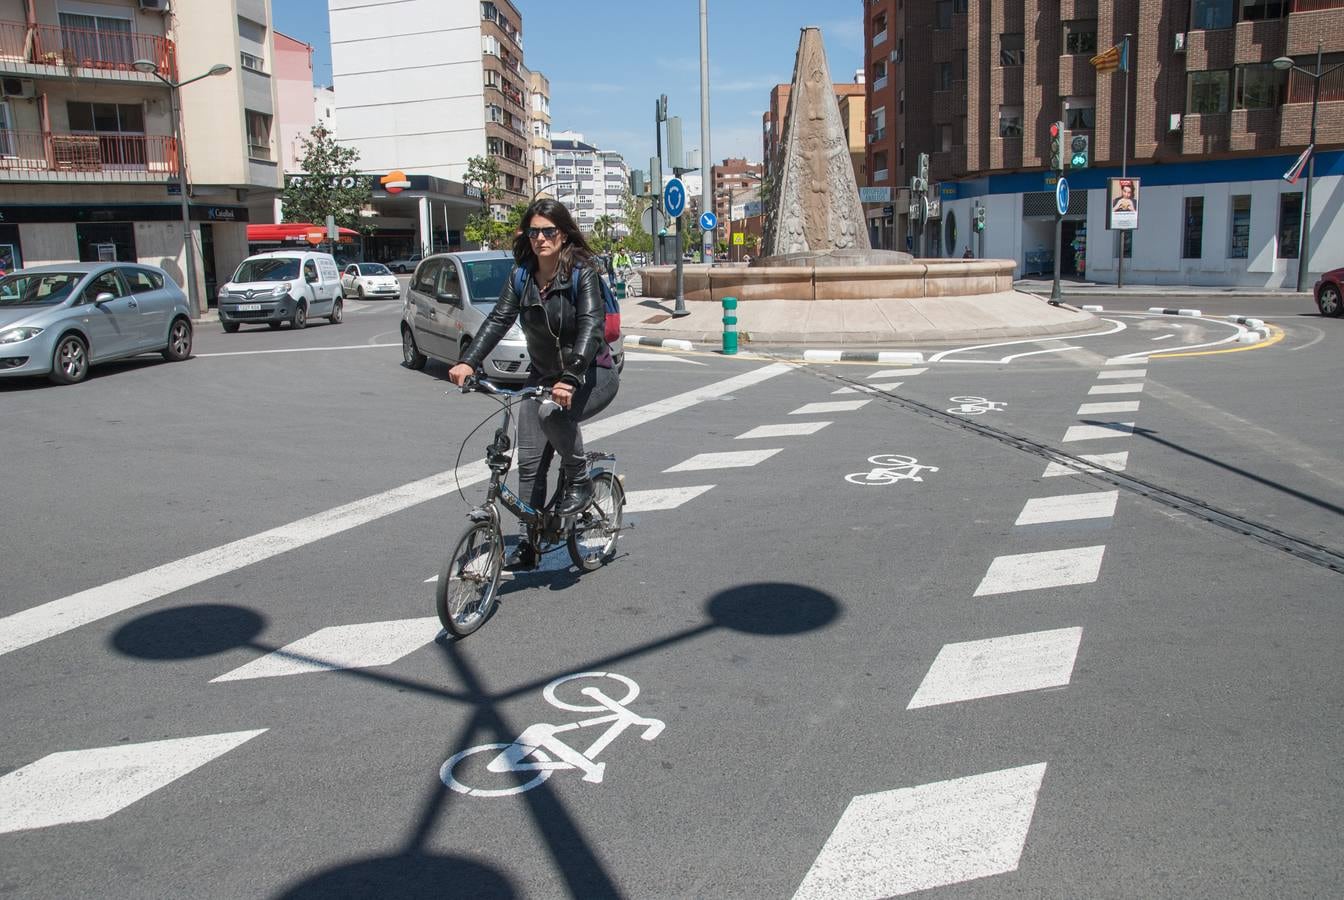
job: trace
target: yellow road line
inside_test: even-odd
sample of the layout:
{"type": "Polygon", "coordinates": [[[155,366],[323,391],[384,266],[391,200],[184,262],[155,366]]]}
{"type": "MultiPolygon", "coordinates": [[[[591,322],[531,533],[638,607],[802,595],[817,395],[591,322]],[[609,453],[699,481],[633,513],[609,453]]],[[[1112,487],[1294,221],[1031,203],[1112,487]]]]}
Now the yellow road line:
{"type": "Polygon", "coordinates": [[[1255,344],[1235,347],[1218,350],[1196,351],[1181,353],[1173,353],[1153,354],[1146,358],[1153,359],[1158,359],[1215,355],[1241,352],[1266,348],[1278,343],[1286,337],[1286,333],[1280,327],[1270,324],[1266,324],[1271,336],[1265,340],[1255,344]]]}

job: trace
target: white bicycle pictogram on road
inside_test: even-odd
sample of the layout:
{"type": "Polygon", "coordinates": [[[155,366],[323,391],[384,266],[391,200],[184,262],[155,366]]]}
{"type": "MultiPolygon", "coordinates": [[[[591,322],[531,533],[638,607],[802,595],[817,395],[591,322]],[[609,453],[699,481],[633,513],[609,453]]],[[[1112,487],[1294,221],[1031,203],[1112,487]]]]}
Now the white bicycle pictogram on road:
{"type": "Polygon", "coordinates": [[[565,676],[548,684],[542,692],[546,700],[559,709],[577,712],[595,712],[604,714],[561,725],[538,723],[529,726],[511,743],[491,743],[471,747],[452,756],[440,768],[440,777],[445,785],[457,792],[477,797],[498,797],[521,793],[539,786],[558,770],[575,769],[583,772],[582,781],[602,783],[606,764],[595,762],[597,756],[629,726],[641,726],[645,729],[640,736],[645,741],[655,740],[666,725],[661,720],[639,716],[626,708],[640,692],[638,684],[626,676],[609,672],[585,672],[565,676]],[[525,772],[537,773],[529,781],[503,788],[474,788],[458,778],[455,771],[464,760],[478,753],[497,753],[486,766],[486,771],[498,774],[525,772]],[[577,692],[588,700],[567,701],[560,696],[558,689],[579,679],[603,679],[613,679],[621,685],[625,693],[619,700],[611,698],[597,685],[584,686],[577,692]],[[557,735],[603,724],[609,726],[587,749],[581,751],[563,740],[557,735]]]}
{"type": "Polygon", "coordinates": [[[869,458],[868,462],[876,467],[868,472],[852,473],[845,476],[845,480],[853,484],[866,486],[881,485],[889,485],[904,480],[923,482],[920,471],[937,472],[938,467],[919,464],[915,457],[893,454],[880,454],[869,458]]]}
{"type": "Polygon", "coordinates": [[[985,398],[976,396],[949,397],[949,401],[960,405],[947,409],[948,413],[960,415],[979,415],[993,411],[1000,411],[1006,407],[1006,402],[989,400],[985,398]]]}

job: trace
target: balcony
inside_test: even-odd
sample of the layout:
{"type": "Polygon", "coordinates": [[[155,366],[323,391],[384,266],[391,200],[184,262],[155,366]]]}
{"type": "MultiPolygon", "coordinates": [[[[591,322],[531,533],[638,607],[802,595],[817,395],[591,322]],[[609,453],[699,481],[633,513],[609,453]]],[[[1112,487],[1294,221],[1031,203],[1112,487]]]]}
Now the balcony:
{"type": "Polygon", "coordinates": [[[135,59],[148,59],[156,62],[163,74],[176,79],[175,45],[172,41],[161,36],[131,32],[115,32],[46,25],[29,26],[18,22],[0,21],[0,70],[6,74],[47,78],[74,78],[158,83],[154,75],[136,71],[133,66],[135,59]]]}
{"type": "Polygon", "coordinates": [[[0,179],[11,181],[90,183],[117,182],[140,183],[163,183],[177,176],[176,144],[171,136],[116,134],[58,134],[36,131],[0,131],[0,179]]]}

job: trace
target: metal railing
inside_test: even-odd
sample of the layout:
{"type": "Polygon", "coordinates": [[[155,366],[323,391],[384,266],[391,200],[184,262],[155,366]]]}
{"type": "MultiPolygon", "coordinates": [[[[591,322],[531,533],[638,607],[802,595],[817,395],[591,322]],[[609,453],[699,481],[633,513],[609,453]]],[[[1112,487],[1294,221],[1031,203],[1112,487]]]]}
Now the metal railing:
{"type": "Polygon", "coordinates": [[[37,131],[2,131],[0,135],[0,176],[13,173],[35,176],[42,180],[99,181],[163,181],[177,174],[176,146],[173,137],[113,133],[91,134],[59,134],[37,131]]]}
{"type": "Polygon", "coordinates": [[[160,36],[134,32],[120,32],[37,24],[30,26],[20,22],[0,21],[0,57],[20,60],[29,64],[57,66],[69,69],[76,68],[140,76],[133,66],[135,59],[148,59],[156,62],[168,78],[176,78],[175,44],[170,39],[160,36]]]}

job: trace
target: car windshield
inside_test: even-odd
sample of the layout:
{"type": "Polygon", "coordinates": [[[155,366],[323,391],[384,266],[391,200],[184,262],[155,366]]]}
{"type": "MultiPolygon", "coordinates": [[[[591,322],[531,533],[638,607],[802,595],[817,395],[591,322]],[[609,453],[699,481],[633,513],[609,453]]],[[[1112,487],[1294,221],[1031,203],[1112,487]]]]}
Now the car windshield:
{"type": "Polygon", "coordinates": [[[362,263],[358,265],[359,274],[363,275],[392,275],[391,271],[381,263],[362,263]]]}
{"type": "Polygon", "coordinates": [[[261,258],[245,260],[239,267],[232,280],[236,283],[274,282],[299,279],[299,260],[289,257],[279,257],[277,258],[261,258]]]}
{"type": "Polygon", "coordinates": [[[84,277],[84,273],[66,272],[44,272],[27,274],[14,274],[0,280],[0,306],[52,306],[60,304],[70,296],[75,285],[84,277]]]}
{"type": "Polygon", "coordinates": [[[515,263],[511,257],[465,262],[464,267],[471,302],[479,304],[493,304],[500,296],[515,263]]]}

